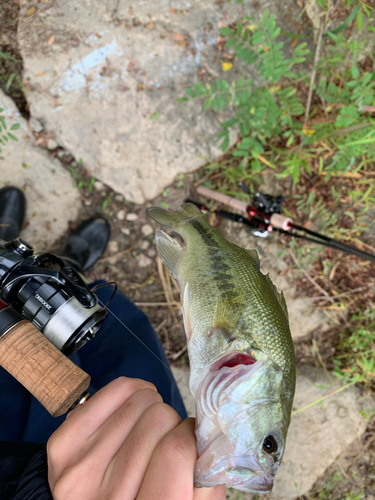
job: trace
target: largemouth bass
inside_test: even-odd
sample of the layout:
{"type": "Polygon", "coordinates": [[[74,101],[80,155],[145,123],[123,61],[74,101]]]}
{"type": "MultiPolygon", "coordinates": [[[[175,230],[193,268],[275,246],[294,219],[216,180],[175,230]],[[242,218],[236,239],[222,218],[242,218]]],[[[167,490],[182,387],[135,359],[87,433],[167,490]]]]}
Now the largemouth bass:
{"type": "Polygon", "coordinates": [[[194,204],[184,204],[181,211],[169,212],[156,206],[147,209],[148,215],[157,222],[181,235],[185,243],[185,249],[162,230],[156,232],[157,249],[163,261],[178,282],[180,287],[191,372],[190,387],[196,403],[196,432],[198,455],[195,471],[195,486],[211,486],[222,484],[247,492],[264,493],[271,491],[274,478],[283,457],[295,388],[295,359],[285,300],[267,276],[260,272],[257,251],[243,249],[229,242],[212,227],[203,213],[194,204]]]}

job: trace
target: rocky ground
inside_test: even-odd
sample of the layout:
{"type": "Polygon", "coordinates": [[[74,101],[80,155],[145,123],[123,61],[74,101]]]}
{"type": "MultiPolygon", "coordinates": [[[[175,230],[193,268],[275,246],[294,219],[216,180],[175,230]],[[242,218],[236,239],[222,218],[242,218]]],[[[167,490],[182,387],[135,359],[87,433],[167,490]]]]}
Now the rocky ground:
{"type": "MultiPolygon", "coordinates": [[[[56,251],[70,230],[75,228],[82,220],[96,214],[103,214],[111,223],[112,235],[107,251],[87,276],[90,281],[98,279],[115,280],[120,288],[148,315],[162,341],[190,413],[194,413],[194,404],[186,387],[188,378],[188,362],[177,284],[165,271],[156,253],[154,241],[154,226],[145,213],[145,207],[154,204],[175,210],[194,191],[196,182],[202,178],[202,171],[179,175],[159,196],[144,204],[130,203],[122,194],[95,178],[76,156],[59,145],[53,131],[28,113],[27,103],[18,95],[14,95],[14,102],[1,91],[0,104],[9,125],[20,122],[21,126],[17,132],[18,142],[9,142],[0,154],[1,185],[14,184],[24,189],[28,202],[27,216],[22,234],[38,251],[47,249],[56,251]]],[[[264,240],[253,236],[240,225],[212,220],[228,239],[246,248],[258,248],[263,272],[269,272],[277,287],[283,290],[287,300],[298,363],[298,379],[294,410],[287,448],[283,464],[277,477],[273,493],[268,497],[280,500],[293,500],[304,495],[322,500],[334,490],[335,498],[374,499],[375,493],[369,485],[374,484],[374,458],[375,423],[371,413],[374,403],[368,391],[353,385],[340,393],[338,384],[327,369],[331,369],[332,347],[330,341],[341,312],[334,308],[318,307],[307,291],[306,281],[314,288],[303,273],[298,272],[289,253],[285,256],[285,241],[273,235],[264,240]],[[348,491],[353,493],[352,497],[347,496],[348,491]]],[[[11,8],[8,17],[7,40],[1,40],[8,50],[13,41],[13,13],[17,11],[11,8]]],[[[237,500],[252,497],[228,490],[228,498],[237,500]]]]}

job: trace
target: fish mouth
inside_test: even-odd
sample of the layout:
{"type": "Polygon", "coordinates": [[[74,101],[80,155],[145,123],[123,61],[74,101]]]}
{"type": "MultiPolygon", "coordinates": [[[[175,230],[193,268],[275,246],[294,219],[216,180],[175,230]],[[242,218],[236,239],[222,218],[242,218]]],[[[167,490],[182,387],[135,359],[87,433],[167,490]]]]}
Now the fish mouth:
{"type": "Polygon", "coordinates": [[[225,367],[233,368],[239,365],[253,365],[258,361],[254,357],[242,351],[233,351],[223,356],[213,363],[210,368],[209,372],[218,371],[225,367]]]}

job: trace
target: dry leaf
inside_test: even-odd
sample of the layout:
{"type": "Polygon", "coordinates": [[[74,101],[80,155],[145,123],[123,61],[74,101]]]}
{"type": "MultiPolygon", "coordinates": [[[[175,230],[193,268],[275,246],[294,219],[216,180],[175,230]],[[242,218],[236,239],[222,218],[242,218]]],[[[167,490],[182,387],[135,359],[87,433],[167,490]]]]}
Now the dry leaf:
{"type": "Polygon", "coordinates": [[[52,35],[48,41],[48,43],[47,41],[48,45],[52,45],[54,43],[55,39],[55,35],[52,35]]]}
{"type": "Polygon", "coordinates": [[[173,36],[174,39],[178,41],[180,41],[184,40],[185,37],[182,35],[178,33],[174,33],[173,36]]]}
{"type": "Polygon", "coordinates": [[[26,12],[26,16],[29,17],[33,15],[36,11],[36,7],[34,6],[33,6],[26,12]]]}
{"type": "Polygon", "coordinates": [[[137,86],[136,90],[138,91],[136,92],[144,90],[144,85],[143,83],[139,83],[137,86]]]}
{"type": "Polygon", "coordinates": [[[95,34],[97,38],[101,38],[101,35],[99,33],[95,33],[95,34]]]}
{"type": "Polygon", "coordinates": [[[178,45],[182,47],[186,47],[187,46],[187,42],[185,41],[180,41],[179,40],[178,45]]]}
{"type": "Polygon", "coordinates": [[[128,10],[129,15],[133,15],[134,13],[133,8],[130,6],[128,10]]]}
{"type": "Polygon", "coordinates": [[[171,7],[170,11],[172,14],[176,14],[176,9],[172,8],[171,7]]]}
{"type": "Polygon", "coordinates": [[[35,74],[34,76],[38,77],[46,75],[45,74],[45,72],[40,72],[42,73],[35,74]]]}
{"type": "Polygon", "coordinates": [[[150,22],[147,26],[147,27],[149,30],[153,30],[155,28],[155,24],[154,22],[150,22]]]}

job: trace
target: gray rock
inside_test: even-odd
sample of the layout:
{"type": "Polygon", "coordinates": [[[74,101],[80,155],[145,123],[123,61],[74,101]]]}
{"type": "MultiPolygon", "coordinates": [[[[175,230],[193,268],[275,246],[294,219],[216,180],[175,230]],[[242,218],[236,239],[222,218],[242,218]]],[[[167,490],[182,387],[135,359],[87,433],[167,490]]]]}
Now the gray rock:
{"type": "Polygon", "coordinates": [[[43,129],[43,125],[41,124],[39,120],[34,117],[31,117],[29,121],[31,127],[36,133],[40,133],[43,129]]]}
{"type": "Polygon", "coordinates": [[[151,266],[153,262],[153,260],[147,256],[143,254],[140,254],[138,261],[138,263],[139,267],[144,268],[151,266]]]}
{"type": "Polygon", "coordinates": [[[147,224],[146,224],[142,226],[141,230],[143,235],[147,237],[148,236],[152,234],[153,234],[154,231],[151,225],[147,224]]]}
{"type": "Polygon", "coordinates": [[[97,191],[101,191],[105,189],[105,187],[103,183],[99,181],[95,181],[94,186],[95,190],[97,191]]]}
{"type": "Polygon", "coordinates": [[[147,250],[149,248],[150,244],[150,242],[146,240],[142,241],[142,242],[140,246],[141,250],[147,250]]]}
{"type": "MultiPolygon", "coordinates": [[[[131,201],[139,203],[154,197],[180,173],[193,171],[221,152],[216,134],[220,130],[216,114],[203,112],[203,102],[199,100],[187,103],[176,103],[176,98],[184,95],[184,87],[195,85],[203,74],[209,79],[223,78],[222,62],[226,61],[216,47],[220,27],[241,19],[245,13],[259,18],[266,6],[275,13],[286,32],[294,32],[296,28],[284,20],[294,18],[290,10],[298,8],[293,0],[287,0],[279,4],[261,1],[261,9],[251,0],[245,0],[241,7],[235,3],[193,0],[170,3],[160,0],[148,2],[93,0],[89,3],[67,0],[62,4],[58,2],[39,9],[37,15],[30,17],[26,15],[29,4],[28,0],[21,0],[21,15],[18,27],[18,36],[24,64],[24,77],[29,83],[27,93],[31,114],[45,119],[47,129],[55,132],[58,143],[84,162],[93,175],[131,201]],[[53,33],[56,37],[53,44],[46,43],[53,33]]],[[[247,65],[237,71],[233,67],[229,80],[249,71],[247,65]]]]}
{"type": "Polygon", "coordinates": [[[138,215],[135,213],[128,213],[126,216],[126,220],[132,222],[138,220],[138,215]]]}
{"type": "Polygon", "coordinates": [[[121,233],[126,234],[124,235],[129,236],[130,234],[130,229],[128,228],[121,228],[121,233]]]}
{"type": "MultiPolygon", "coordinates": [[[[275,479],[274,489],[270,497],[276,500],[293,500],[300,495],[306,494],[317,480],[325,471],[345,450],[350,451],[352,445],[363,433],[366,427],[366,422],[359,412],[361,408],[361,399],[359,390],[352,386],[347,389],[328,397],[321,404],[313,406],[293,416],[289,430],[285,454],[281,467],[275,479]]],[[[297,370],[297,384],[294,408],[299,409],[310,403],[315,401],[339,388],[339,382],[331,384],[323,370],[306,366],[297,370]]]]}
{"type": "Polygon", "coordinates": [[[189,417],[195,417],[196,414],[195,409],[195,402],[190,390],[189,385],[190,370],[187,368],[171,367],[172,371],[176,381],[186,408],[189,417]]]}
{"type": "Polygon", "coordinates": [[[121,209],[121,211],[120,209],[116,216],[119,221],[123,221],[125,218],[125,210],[121,209]]]}
{"type": "Polygon", "coordinates": [[[47,149],[50,150],[54,150],[58,147],[58,143],[52,138],[50,138],[49,140],[48,138],[47,145],[47,149]]]}
{"type": "Polygon", "coordinates": [[[117,241],[113,240],[111,240],[108,245],[108,249],[110,253],[117,253],[119,250],[119,245],[117,241]]]}
{"type": "Polygon", "coordinates": [[[79,192],[69,173],[62,167],[59,161],[50,159],[41,149],[32,145],[33,138],[26,121],[19,113],[14,103],[0,89],[0,106],[4,111],[9,127],[14,123],[20,123],[20,128],[13,133],[18,137],[18,142],[9,141],[1,153],[0,166],[1,175],[0,187],[10,184],[18,187],[24,190],[27,200],[27,208],[26,219],[29,223],[28,227],[22,231],[21,236],[30,243],[39,251],[48,250],[55,240],[61,237],[68,228],[68,220],[76,220],[81,203],[79,192]]]}

